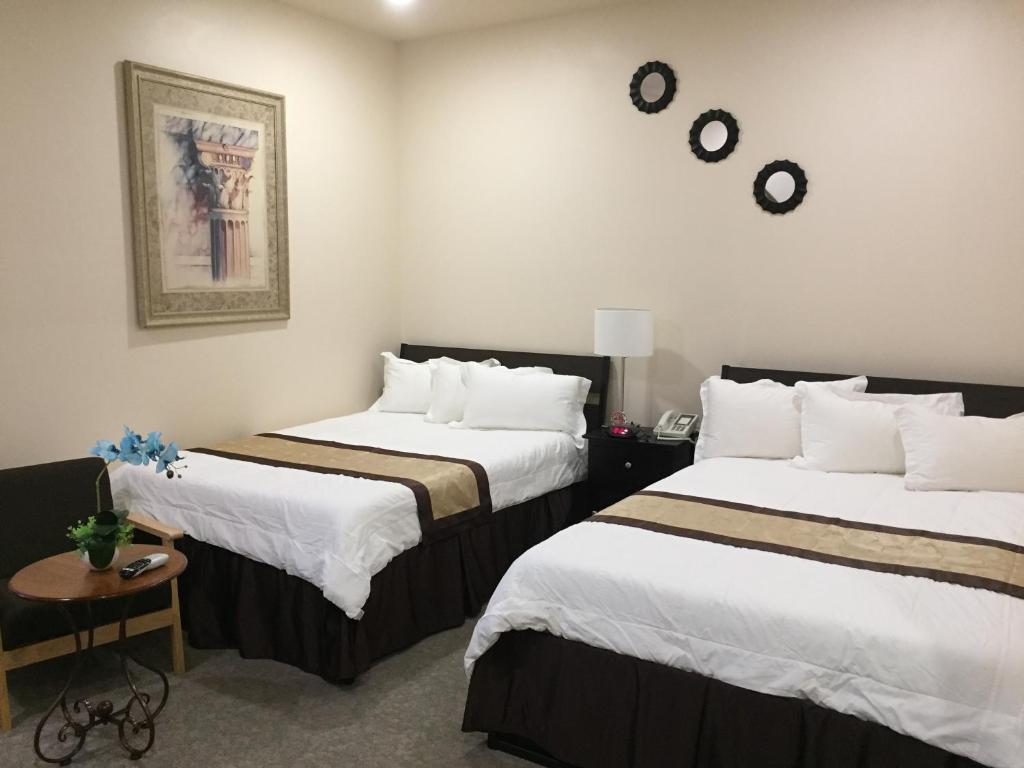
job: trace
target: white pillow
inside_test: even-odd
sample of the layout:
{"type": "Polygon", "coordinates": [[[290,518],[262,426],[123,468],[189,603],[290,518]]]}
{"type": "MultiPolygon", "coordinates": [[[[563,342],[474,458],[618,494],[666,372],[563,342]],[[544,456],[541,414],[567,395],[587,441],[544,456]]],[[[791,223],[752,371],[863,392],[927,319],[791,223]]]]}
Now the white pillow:
{"type": "Polygon", "coordinates": [[[549,367],[537,366],[526,366],[514,368],[510,368],[500,365],[495,367],[514,375],[543,374],[553,374],[553,370],[549,367]]]}
{"type": "MultiPolygon", "coordinates": [[[[795,400],[795,388],[766,379],[743,384],[713,376],[703,382],[700,390],[703,418],[696,448],[694,461],[723,456],[736,457],[791,459],[801,453],[800,416],[795,400]]],[[[810,388],[857,391],[863,392],[867,386],[867,377],[860,376],[852,379],[823,382],[800,382],[810,388]]]]}
{"type": "Polygon", "coordinates": [[[937,415],[921,408],[906,405],[897,412],[900,433],[906,453],[906,489],[918,491],[999,491],[1024,492],[1024,413],[1005,419],[974,417],[954,417],[937,415]]]}
{"type": "Polygon", "coordinates": [[[519,372],[500,367],[492,368],[477,368],[466,370],[466,398],[463,419],[457,426],[467,428],[559,431],[573,436],[578,447],[583,447],[582,436],[587,429],[583,409],[591,384],[590,380],[580,377],[550,374],[519,372]]]}
{"type": "Polygon", "coordinates": [[[429,362],[418,363],[400,358],[389,352],[382,352],[381,356],[385,358],[384,381],[384,389],[381,397],[374,405],[372,409],[389,412],[426,413],[430,405],[431,385],[429,362]]]}
{"type": "Polygon", "coordinates": [[[794,464],[805,469],[832,472],[904,474],[905,458],[896,417],[897,411],[905,404],[915,404],[932,412],[952,416],[963,416],[963,398],[961,393],[946,393],[935,395],[918,395],[835,392],[819,388],[801,386],[801,417],[802,455],[794,458],[794,464]]]}
{"type": "Polygon", "coordinates": [[[963,394],[958,392],[922,394],[850,392],[838,391],[837,394],[847,400],[860,401],[870,401],[898,405],[917,405],[946,415],[963,416],[965,411],[963,394]]]}
{"type": "Polygon", "coordinates": [[[427,361],[430,374],[430,394],[429,407],[425,416],[425,421],[437,423],[447,423],[462,419],[466,396],[465,377],[467,368],[472,366],[493,367],[500,365],[499,361],[492,358],[481,362],[460,362],[447,359],[439,359],[427,361]]]}

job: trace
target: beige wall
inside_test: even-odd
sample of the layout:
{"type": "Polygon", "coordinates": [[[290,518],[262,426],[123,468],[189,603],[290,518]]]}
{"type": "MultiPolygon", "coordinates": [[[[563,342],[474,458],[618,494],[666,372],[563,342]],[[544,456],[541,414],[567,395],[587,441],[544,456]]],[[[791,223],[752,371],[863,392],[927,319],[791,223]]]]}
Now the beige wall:
{"type": "Polygon", "coordinates": [[[0,378],[0,466],[82,455],[97,437],[115,437],[125,422],[140,430],[159,429],[185,445],[307,421],[365,407],[379,384],[376,353],[397,343],[395,245],[396,52],[393,45],[277,3],[164,0],[0,0],[0,378]],[[286,95],[292,314],[290,321],[181,329],[141,330],[135,319],[119,61],[131,59],[286,95]]]}
{"type": "Polygon", "coordinates": [[[724,362],[1024,383],[1024,186],[1024,4],[992,1],[663,2],[605,9],[396,46],[276,3],[174,0],[0,0],[0,397],[0,466],[81,455],[96,437],[115,436],[121,424],[161,430],[186,445],[320,418],[366,406],[380,384],[376,353],[402,340],[580,352],[590,350],[594,306],[648,306],[656,311],[657,354],[631,367],[631,411],[640,418],[674,404],[695,407],[697,382],[724,362]],[[286,94],[287,111],[293,317],[288,322],[141,331],[135,322],[120,74],[125,58],[286,94]],[[810,194],[795,214],[773,218],[753,205],[750,182],[763,163],[786,156],[802,163],[810,177],[810,194]],[[741,143],[732,157],[717,166],[699,163],[685,141],[691,120],[709,107],[729,108],[742,123],[741,143]],[[660,116],[643,116],[628,103],[627,82],[637,65],[653,57],[671,62],[681,79],[676,101],[660,116]]]}
{"type": "Polygon", "coordinates": [[[403,45],[401,52],[400,194],[403,334],[411,340],[587,352],[592,346],[592,308],[600,306],[647,306],[656,312],[656,356],[635,366],[629,394],[638,416],[676,404],[696,408],[698,382],[725,363],[1024,384],[1024,3],[968,0],[767,2],[721,0],[621,7],[403,45]],[[771,216],[754,205],[751,181],[763,163],[792,158],[809,173],[809,193],[802,207],[787,216],[771,216]],[[732,110],[743,130],[737,152],[718,165],[700,163],[690,154],[686,138],[693,118],[713,106],[732,110]],[[632,108],[626,91],[634,68],[652,58],[670,62],[680,78],[678,96],[666,112],[648,117],[632,108]]]}

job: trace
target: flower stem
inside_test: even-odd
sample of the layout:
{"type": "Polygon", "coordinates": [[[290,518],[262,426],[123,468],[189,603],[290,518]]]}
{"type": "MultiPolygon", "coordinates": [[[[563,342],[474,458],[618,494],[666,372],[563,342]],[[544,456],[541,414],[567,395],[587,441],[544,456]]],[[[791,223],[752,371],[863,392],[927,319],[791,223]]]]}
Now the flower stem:
{"type": "Polygon", "coordinates": [[[103,467],[97,476],[95,483],[96,499],[96,504],[97,514],[101,512],[101,497],[100,482],[103,476],[108,471],[109,462],[105,462],[103,467]]]}

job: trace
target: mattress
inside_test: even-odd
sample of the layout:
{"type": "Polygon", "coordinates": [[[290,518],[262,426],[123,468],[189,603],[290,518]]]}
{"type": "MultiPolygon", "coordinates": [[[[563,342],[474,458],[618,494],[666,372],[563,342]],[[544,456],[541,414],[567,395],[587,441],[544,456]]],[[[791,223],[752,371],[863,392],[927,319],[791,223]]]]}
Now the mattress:
{"type": "MultiPolygon", "coordinates": [[[[185,451],[182,478],[170,480],[149,467],[126,466],[112,475],[111,482],[116,504],[182,529],[189,536],[281,569],[317,585],[327,599],[358,620],[370,591],[370,580],[396,556],[419,543],[422,534],[413,490],[396,483],[271,466],[185,451]]],[[[568,435],[554,432],[460,430],[425,422],[421,414],[400,414],[369,411],[277,431],[285,435],[471,460],[482,465],[488,476],[493,510],[508,507],[580,481],[586,475],[586,455],[568,435]]]]}
{"type": "MultiPolygon", "coordinates": [[[[817,704],[888,726],[896,731],[997,768],[1024,767],[1024,599],[924,578],[858,569],[606,523],[587,522],[561,532],[524,554],[507,572],[476,627],[466,655],[467,672],[506,630],[537,630],[631,656],[690,671],[762,693],[808,699],[817,704]]],[[[651,489],[900,527],[976,536],[1024,545],[1024,493],[906,492],[902,477],[813,472],[796,468],[788,461],[717,458],[701,462],[654,485],[651,489]]]]}

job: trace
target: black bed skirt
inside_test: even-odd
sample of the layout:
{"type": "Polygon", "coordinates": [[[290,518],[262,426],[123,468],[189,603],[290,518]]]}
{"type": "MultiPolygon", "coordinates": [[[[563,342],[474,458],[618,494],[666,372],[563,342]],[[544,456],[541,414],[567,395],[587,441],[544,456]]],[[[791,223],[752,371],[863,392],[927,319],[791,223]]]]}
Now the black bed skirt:
{"type": "Polygon", "coordinates": [[[583,768],[917,768],[982,768],[978,763],[948,753],[880,725],[830,710],[801,699],[778,697],[746,690],[698,675],[536,631],[507,632],[474,666],[462,730],[488,732],[492,746],[531,757],[542,764],[583,768]]]}
{"type": "Polygon", "coordinates": [[[508,567],[523,551],[590,513],[582,483],[479,518],[476,524],[442,539],[419,545],[395,557],[373,580],[362,620],[351,620],[314,585],[274,567],[185,536],[176,545],[189,558],[189,566],[180,579],[182,617],[190,645],[197,648],[236,648],[244,658],[272,658],[318,675],[331,682],[350,682],[379,658],[409,646],[428,635],[457,626],[480,611],[508,567]]]}

